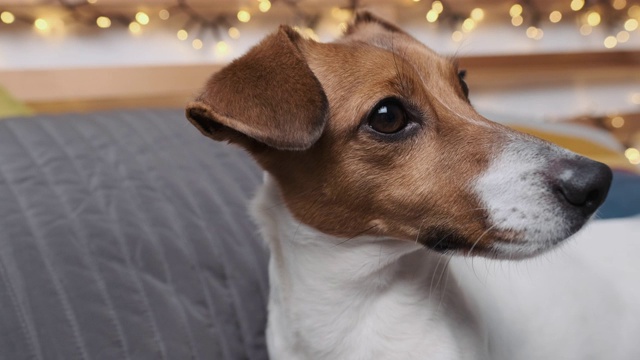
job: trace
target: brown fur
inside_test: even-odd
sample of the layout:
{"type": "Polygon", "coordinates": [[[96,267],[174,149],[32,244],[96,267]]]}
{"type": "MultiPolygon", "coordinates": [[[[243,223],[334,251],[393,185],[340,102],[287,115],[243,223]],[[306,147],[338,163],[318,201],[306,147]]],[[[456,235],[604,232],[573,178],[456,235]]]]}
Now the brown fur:
{"type": "MultiPolygon", "coordinates": [[[[219,123],[234,130],[226,134],[212,135],[213,139],[235,142],[248,149],[261,166],[275,178],[281,189],[286,206],[298,220],[323,232],[347,239],[362,234],[373,234],[422,243],[438,250],[454,243],[463,249],[481,252],[495,239],[511,240],[488,230],[487,215],[470,190],[470,183],[486,168],[491,157],[502,145],[509,130],[479,116],[464,96],[458,77],[455,63],[438,55],[393,25],[367,14],[358,16],[345,37],[334,43],[322,44],[292,36],[287,28],[283,28],[274,36],[280,39],[285,32],[295,45],[295,59],[303,61],[321,86],[320,90],[306,72],[272,64],[269,71],[281,71],[285,74],[266,74],[245,79],[247,84],[230,94],[225,82],[236,77],[232,72],[259,71],[263,66],[249,65],[259,53],[275,62],[281,62],[282,52],[263,48],[275,41],[273,35],[210,80],[198,103],[190,105],[187,112],[200,111],[213,123],[219,123]],[[362,128],[362,121],[379,101],[390,96],[403,99],[418,111],[422,126],[416,135],[400,141],[383,141],[362,128]],[[285,81],[286,85],[270,95],[284,106],[271,114],[261,99],[254,101],[273,81],[271,77],[290,80],[302,77],[301,82],[285,81]],[[320,138],[307,132],[318,128],[320,114],[327,115],[320,138]],[[242,119],[228,109],[255,114],[242,119]],[[318,93],[326,94],[329,106],[326,111],[318,93]],[[240,103],[243,109],[236,108],[224,102],[240,103]],[[278,118],[284,113],[291,113],[287,118],[278,118]],[[267,146],[254,145],[254,140],[267,146]],[[295,143],[299,146],[279,146],[295,143]],[[305,151],[290,151],[303,147],[305,151]],[[247,91],[255,87],[261,91],[247,91]]],[[[202,121],[193,121],[198,127],[202,121]]]]}

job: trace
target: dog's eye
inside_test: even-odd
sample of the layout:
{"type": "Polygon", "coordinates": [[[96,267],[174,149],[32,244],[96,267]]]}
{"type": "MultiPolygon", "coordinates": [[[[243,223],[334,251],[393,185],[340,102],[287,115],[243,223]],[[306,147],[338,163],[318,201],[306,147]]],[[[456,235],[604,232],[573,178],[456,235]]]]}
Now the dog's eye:
{"type": "Polygon", "coordinates": [[[368,124],[372,129],[379,133],[386,134],[392,134],[398,132],[406,127],[408,123],[406,112],[402,105],[396,100],[390,99],[388,100],[384,100],[376,106],[369,117],[368,124]]]}
{"type": "Polygon", "coordinates": [[[467,98],[468,100],[469,94],[469,89],[464,79],[465,79],[466,74],[466,70],[460,70],[458,73],[459,82],[466,99],[467,98]]]}

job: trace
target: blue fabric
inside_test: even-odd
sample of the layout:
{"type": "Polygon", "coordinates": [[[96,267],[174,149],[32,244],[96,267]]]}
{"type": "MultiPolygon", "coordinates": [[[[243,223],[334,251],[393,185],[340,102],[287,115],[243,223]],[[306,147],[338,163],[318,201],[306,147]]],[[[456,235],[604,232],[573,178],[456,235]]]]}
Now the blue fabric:
{"type": "Polygon", "coordinates": [[[615,170],[611,187],[608,197],[604,203],[598,211],[598,218],[602,219],[628,217],[640,214],[640,175],[635,174],[625,171],[615,170]]]}
{"type": "Polygon", "coordinates": [[[264,336],[268,290],[267,269],[268,254],[246,212],[246,206],[261,178],[260,171],[250,158],[240,150],[205,138],[186,120],[182,111],[123,111],[76,115],[42,116],[0,120],[0,360],[40,359],[166,359],[267,359],[264,336]]]}

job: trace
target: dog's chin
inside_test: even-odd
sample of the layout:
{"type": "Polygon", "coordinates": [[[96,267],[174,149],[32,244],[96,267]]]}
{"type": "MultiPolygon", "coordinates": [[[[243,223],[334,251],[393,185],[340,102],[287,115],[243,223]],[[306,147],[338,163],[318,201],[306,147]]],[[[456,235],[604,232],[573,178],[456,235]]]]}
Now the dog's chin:
{"type": "MultiPolygon", "coordinates": [[[[584,227],[591,218],[580,220],[574,218],[555,231],[547,229],[544,233],[534,226],[523,231],[501,230],[487,230],[483,241],[476,240],[451,234],[438,239],[433,238],[422,241],[426,248],[442,254],[470,257],[478,256],[487,258],[503,260],[521,260],[531,258],[548,252],[558,247],[584,227]]],[[[541,227],[545,224],[537,224],[541,227]]]]}

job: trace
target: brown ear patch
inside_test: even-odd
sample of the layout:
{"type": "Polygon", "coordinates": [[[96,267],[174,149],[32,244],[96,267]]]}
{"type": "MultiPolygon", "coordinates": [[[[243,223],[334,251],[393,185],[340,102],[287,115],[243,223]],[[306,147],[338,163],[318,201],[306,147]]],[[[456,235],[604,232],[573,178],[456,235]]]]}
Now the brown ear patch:
{"type": "Polygon", "coordinates": [[[243,56],[212,76],[207,83],[204,91],[196,100],[187,106],[187,118],[206,135],[217,140],[233,140],[226,137],[225,127],[247,136],[276,149],[289,150],[303,150],[309,148],[322,135],[328,111],[328,101],[320,83],[309,67],[297,43],[305,40],[294,30],[286,26],[281,26],[277,32],[269,36],[243,56]]]}

